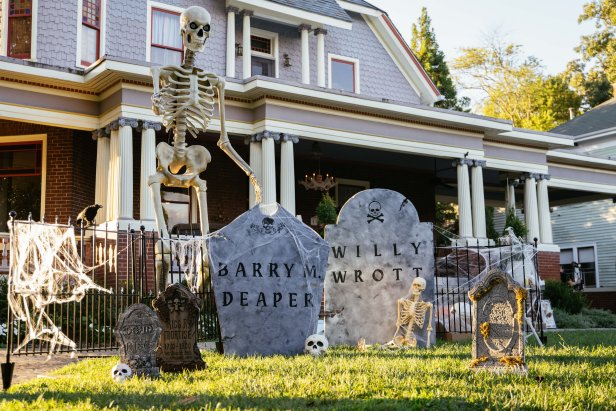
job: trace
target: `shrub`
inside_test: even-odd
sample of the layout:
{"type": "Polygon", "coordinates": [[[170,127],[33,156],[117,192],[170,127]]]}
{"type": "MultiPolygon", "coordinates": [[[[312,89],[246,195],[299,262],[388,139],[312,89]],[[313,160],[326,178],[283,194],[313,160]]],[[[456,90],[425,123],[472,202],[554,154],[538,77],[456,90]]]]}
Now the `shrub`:
{"type": "Polygon", "coordinates": [[[593,328],[616,328],[616,314],[606,310],[599,309],[583,308],[579,314],[571,314],[563,310],[554,307],[554,315],[558,328],[580,329],[593,328]]]}
{"type": "Polygon", "coordinates": [[[524,239],[528,232],[528,230],[523,221],[519,218],[518,218],[514,209],[510,208],[506,213],[505,227],[503,231],[503,236],[508,234],[507,230],[508,226],[512,228],[515,235],[519,238],[524,239]]]}
{"type": "Polygon", "coordinates": [[[547,280],[545,285],[544,298],[551,300],[552,307],[560,309],[572,314],[579,314],[582,310],[584,308],[588,306],[587,300],[583,294],[575,291],[568,285],[559,281],[547,280]]]}
{"type": "Polygon", "coordinates": [[[336,222],[337,218],[337,214],[335,205],[332,199],[326,192],[318,204],[316,209],[316,213],[319,223],[323,225],[332,224],[336,222]]]}

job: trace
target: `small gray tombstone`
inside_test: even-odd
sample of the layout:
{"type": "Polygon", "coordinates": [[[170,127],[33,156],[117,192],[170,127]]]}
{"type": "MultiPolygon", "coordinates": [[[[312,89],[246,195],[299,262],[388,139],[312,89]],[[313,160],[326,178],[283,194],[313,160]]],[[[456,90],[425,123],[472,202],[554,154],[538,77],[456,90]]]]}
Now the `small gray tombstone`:
{"type": "Polygon", "coordinates": [[[212,278],[224,349],[227,354],[245,355],[300,354],[304,349],[305,339],[316,331],[322,296],[323,279],[327,262],[328,248],[324,240],[313,230],[279,205],[275,214],[269,216],[262,213],[258,205],[240,216],[210,239],[208,248],[210,253],[212,278]]]}
{"type": "Polygon", "coordinates": [[[154,311],[144,304],[134,304],[120,315],[114,333],[119,344],[120,358],[120,362],[127,364],[131,368],[133,375],[138,375],[151,376],[155,377],[159,375],[159,369],[156,362],[155,351],[157,347],[162,328],[160,323],[154,311]]]}
{"type": "Polygon", "coordinates": [[[152,302],[163,328],[156,354],[157,362],[163,371],[175,372],[185,370],[193,370],[204,369],[206,366],[197,347],[197,326],[201,303],[200,299],[184,286],[180,284],[171,284],[152,302]]]}
{"type": "Polygon", "coordinates": [[[341,209],[337,223],[326,227],[325,238],[331,247],[325,283],[325,334],[331,345],[356,345],[361,338],[368,344],[384,344],[393,340],[401,332],[396,323],[407,321],[412,334],[407,336],[416,346],[423,347],[434,344],[436,334],[429,329],[433,324],[432,310],[427,308],[434,298],[434,264],[432,223],[420,223],[417,212],[411,201],[398,192],[385,189],[371,189],[355,194],[341,209]],[[421,293],[422,304],[415,306],[420,307],[425,317],[415,316],[410,320],[400,318],[398,307],[402,302],[415,302],[418,298],[410,299],[412,282],[417,276],[425,279],[425,288],[421,293]],[[414,326],[421,323],[421,328],[414,326]]]}
{"type": "Polygon", "coordinates": [[[500,270],[496,269],[491,271],[467,293],[473,304],[472,312],[473,318],[472,361],[471,366],[473,370],[487,370],[497,372],[512,372],[525,374],[527,370],[524,350],[525,346],[524,327],[526,290],[517,284],[510,275],[500,270]]]}

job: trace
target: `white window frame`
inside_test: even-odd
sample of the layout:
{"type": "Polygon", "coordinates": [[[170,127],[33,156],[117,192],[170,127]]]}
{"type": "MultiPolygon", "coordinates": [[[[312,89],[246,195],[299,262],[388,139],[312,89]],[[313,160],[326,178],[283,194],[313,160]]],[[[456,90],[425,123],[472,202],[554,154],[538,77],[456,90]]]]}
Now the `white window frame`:
{"type": "Polygon", "coordinates": [[[595,260],[595,281],[596,285],[593,287],[584,287],[587,288],[600,288],[600,276],[599,259],[597,251],[597,243],[570,243],[568,244],[559,244],[561,251],[571,249],[574,257],[574,261],[577,261],[579,264],[579,257],[578,248],[593,248],[594,252],[595,260]]]}
{"type": "Polygon", "coordinates": [[[361,83],[360,78],[359,59],[328,53],[328,88],[332,89],[333,84],[332,79],[332,60],[338,60],[354,64],[354,94],[360,94],[360,85],[361,83]]]}
{"type": "MultiPolygon", "coordinates": [[[[174,6],[167,4],[154,1],[147,1],[146,38],[146,61],[151,63],[151,51],[152,29],[152,10],[153,8],[165,10],[171,12],[178,13],[182,13],[185,9],[181,7],[174,6]]],[[[180,35],[178,32],[178,36],[180,35]]]]}
{"type": "Polygon", "coordinates": [[[253,51],[251,47],[251,56],[274,60],[274,64],[275,76],[272,78],[279,78],[279,38],[277,33],[272,32],[259,29],[251,27],[251,36],[256,36],[269,39],[271,42],[272,53],[266,53],[253,51]]]}
{"type": "Polygon", "coordinates": [[[40,211],[39,222],[45,214],[46,181],[47,155],[47,134],[33,134],[31,135],[7,136],[0,137],[0,144],[14,144],[25,143],[42,142],[41,152],[41,188],[40,211]]]}
{"type": "MultiPolygon", "coordinates": [[[[94,65],[87,66],[83,65],[81,57],[82,37],[82,18],[83,0],[78,0],[77,31],[76,67],[85,68],[94,65]]],[[[105,55],[106,37],[106,6],[107,0],[101,0],[101,8],[99,37],[99,59],[105,55]]]]}
{"type": "Polygon", "coordinates": [[[335,187],[335,196],[333,200],[336,207],[340,207],[344,205],[339,203],[339,191],[338,189],[340,184],[361,187],[365,190],[370,189],[370,182],[365,180],[360,180],[341,178],[335,178],[335,182],[337,183],[335,187]]]}
{"type": "MultiPolygon", "coordinates": [[[[31,55],[30,59],[24,59],[30,61],[37,61],[37,50],[38,18],[38,0],[32,0],[31,6],[32,8],[31,25],[32,23],[31,32],[31,55]]],[[[0,55],[7,56],[8,52],[8,46],[7,42],[8,38],[8,20],[9,0],[2,0],[2,9],[0,10],[0,14],[2,17],[1,37],[0,46],[0,55]]]]}

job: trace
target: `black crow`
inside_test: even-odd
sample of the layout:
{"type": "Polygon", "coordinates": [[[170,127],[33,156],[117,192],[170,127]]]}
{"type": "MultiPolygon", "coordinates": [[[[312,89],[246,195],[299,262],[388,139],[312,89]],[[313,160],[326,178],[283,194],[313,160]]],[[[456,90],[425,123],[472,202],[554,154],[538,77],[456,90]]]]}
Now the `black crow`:
{"type": "Polygon", "coordinates": [[[79,213],[76,219],[77,226],[80,226],[83,220],[84,227],[87,227],[93,224],[96,217],[98,210],[103,207],[99,204],[95,204],[86,207],[79,213]]]}

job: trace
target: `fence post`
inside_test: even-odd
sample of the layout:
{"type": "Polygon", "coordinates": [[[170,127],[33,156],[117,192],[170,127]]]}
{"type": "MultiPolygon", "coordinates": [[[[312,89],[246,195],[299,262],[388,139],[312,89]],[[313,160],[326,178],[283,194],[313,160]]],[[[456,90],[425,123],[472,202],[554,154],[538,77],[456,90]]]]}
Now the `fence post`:
{"type": "MultiPolygon", "coordinates": [[[[12,311],[9,303],[7,305],[7,320],[8,328],[7,333],[6,362],[1,364],[0,364],[2,376],[3,387],[4,391],[10,388],[12,380],[15,362],[10,362],[10,355],[12,347],[13,327],[12,311]]],[[[15,234],[14,228],[16,213],[15,211],[11,211],[9,215],[11,222],[10,226],[11,238],[13,241],[15,237],[15,234]]],[[[8,279],[12,273],[11,268],[14,262],[14,245],[11,243],[9,262],[10,262],[8,279]]],[[[9,299],[9,295],[11,291],[9,283],[7,286],[7,304],[9,299]]]]}
{"type": "MultiPolygon", "coordinates": [[[[547,337],[544,333],[543,321],[542,312],[542,306],[541,302],[542,298],[540,282],[539,284],[538,280],[536,286],[535,284],[538,301],[538,324],[540,328],[540,339],[544,346],[547,344],[547,337]]],[[[538,255],[538,239],[536,236],[534,239],[534,246],[535,250],[534,259],[535,271],[539,280],[540,276],[539,274],[538,255]]]]}

